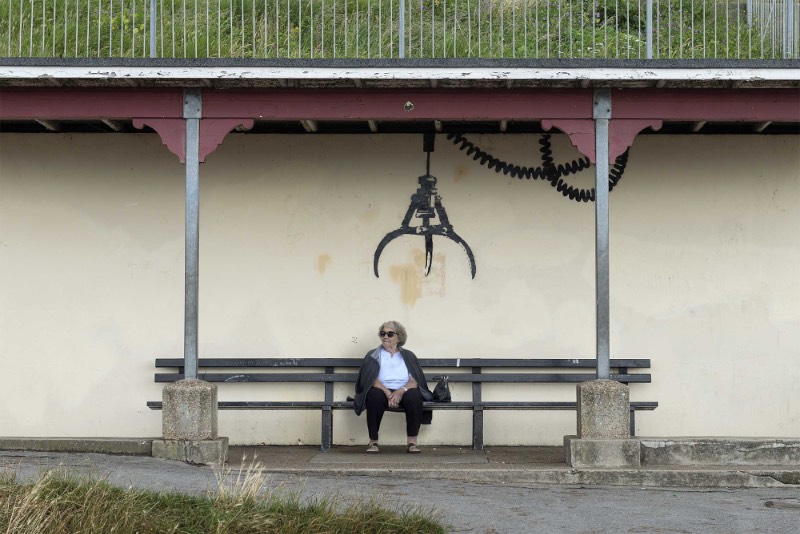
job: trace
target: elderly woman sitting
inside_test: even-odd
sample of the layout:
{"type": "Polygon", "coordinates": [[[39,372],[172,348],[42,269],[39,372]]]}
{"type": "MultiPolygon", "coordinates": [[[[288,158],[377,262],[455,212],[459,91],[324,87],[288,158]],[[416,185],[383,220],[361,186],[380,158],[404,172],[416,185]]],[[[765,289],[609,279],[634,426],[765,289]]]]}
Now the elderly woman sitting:
{"type": "Polygon", "coordinates": [[[406,412],[407,453],[421,453],[416,444],[420,426],[423,421],[423,401],[433,400],[433,395],[428,389],[427,382],[414,353],[402,347],[408,338],[405,328],[398,321],[387,321],[380,326],[378,334],[382,344],[367,353],[361,365],[356,383],[356,392],[354,404],[355,413],[359,415],[366,408],[369,439],[368,453],[379,453],[378,442],[380,424],[386,410],[400,408],[406,412]]]}

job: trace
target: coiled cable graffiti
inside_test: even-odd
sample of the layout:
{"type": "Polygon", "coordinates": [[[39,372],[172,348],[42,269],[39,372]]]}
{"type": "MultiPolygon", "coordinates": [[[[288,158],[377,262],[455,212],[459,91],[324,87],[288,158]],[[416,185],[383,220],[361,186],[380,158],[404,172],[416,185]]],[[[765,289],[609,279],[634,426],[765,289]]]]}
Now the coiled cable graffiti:
{"type": "MultiPolygon", "coordinates": [[[[564,164],[555,164],[552,155],[551,134],[543,134],[539,141],[542,160],[542,167],[532,167],[520,166],[505,162],[484,151],[460,134],[450,132],[446,137],[474,160],[498,173],[502,173],[520,179],[545,179],[553,187],[565,197],[580,202],[595,201],[595,189],[582,189],[569,184],[562,178],[580,172],[590,167],[591,163],[587,157],[583,157],[564,164]]],[[[628,162],[628,149],[622,154],[617,157],[609,172],[609,191],[612,191],[622,178],[628,162]]]]}

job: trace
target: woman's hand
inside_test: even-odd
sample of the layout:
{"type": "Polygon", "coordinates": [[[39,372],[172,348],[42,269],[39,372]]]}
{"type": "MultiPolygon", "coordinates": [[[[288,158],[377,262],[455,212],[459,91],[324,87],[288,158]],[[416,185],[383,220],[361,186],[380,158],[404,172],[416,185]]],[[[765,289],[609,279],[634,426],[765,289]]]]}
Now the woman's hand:
{"type": "Polygon", "coordinates": [[[392,395],[392,392],[387,388],[386,388],[380,380],[376,379],[373,384],[373,387],[377,388],[384,392],[385,395],[390,399],[392,395]]]}
{"type": "Polygon", "coordinates": [[[404,394],[405,390],[401,388],[390,394],[389,399],[389,407],[393,408],[397,408],[404,394]]]}

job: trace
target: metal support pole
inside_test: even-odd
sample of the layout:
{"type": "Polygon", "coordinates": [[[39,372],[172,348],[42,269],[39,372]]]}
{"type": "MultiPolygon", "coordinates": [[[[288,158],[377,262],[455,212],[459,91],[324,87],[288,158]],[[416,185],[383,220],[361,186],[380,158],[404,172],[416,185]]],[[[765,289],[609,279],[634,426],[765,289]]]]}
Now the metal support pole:
{"type": "Polygon", "coordinates": [[[595,182],[596,238],[596,341],[597,379],[610,379],[610,356],[609,330],[610,319],[609,276],[609,124],[612,109],[611,94],[609,89],[599,89],[594,91],[593,117],[595,121],[596,160],[595,167],[596,171],[595,182]]]}
{"type": "Polygon", "coordinates": [[[184,94],[184,103],[183,114],[186,124],[186,157],[185,161],[186,173],[185,244],[185,310],[184,333],[184,355],[185,379],[197,379],[198,339],[199,236],[199,129],[202,112],[202,97],[200,89],[185,89],[184,94]]]}
{"type": "Polygon", "coordinates": [[[653,0],[647,0],[646,5],[646,59],[653,59],[653,0]]]}
{"type": "Polygon", "coordinates": [[[157,58],[156,49],[156,31],[157,21],[156,0],[150,0],[150,58],[157,58]]]}
{"type": "Polygon", "coordinates": [[[405,58],[405,0],[400,0],[399,7],[399,58],[405,58]]]}
{"type": "Polygon", "coordinates": [[[795,44],[794,29],[794,8],[795,10],[794,2],[790,0],[784,0],[785,14],[785,39],[784,58],[789,59],[794,57],[795,44]]]}

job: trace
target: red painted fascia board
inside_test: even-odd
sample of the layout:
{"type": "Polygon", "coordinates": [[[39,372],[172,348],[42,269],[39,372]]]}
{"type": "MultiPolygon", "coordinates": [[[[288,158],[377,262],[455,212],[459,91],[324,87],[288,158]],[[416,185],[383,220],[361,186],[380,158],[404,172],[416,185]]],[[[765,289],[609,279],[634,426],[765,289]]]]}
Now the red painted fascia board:
{"type": "Polygon", "coordinates": [[[154,118],[182,118],[183,110],[183,92],[179,89],[130,89],[53,89],[0,89],[0,119],[43,119],[64,120],[154,118]]]}
{"type": "Polygon", "coordinates": [[[418,120],[537,120],[547,118],[592,118],[592,92],[587,90],[342,90],[281,89],[265,91],[207,91],[203,93],[203,117],[211,118],[244,117],[265,120],[387,120],[395,121],[418,120]],[[413,107],[409,110],[409,101],[413,107]]]}
{"type": "MultiPolygon", "coordinates": [[[[248,118],[270,120],[510,120],[587,119],[592,118],[592,92],[587,90],[338,90],[283,89],[279,90],[203,91],[203,117],[208,118],[248,118]],[[405,109],[407,101],[414,105],[410,112],[405,109]]],[[[745,89],[713,90],[622,89],[613,91],[612,117],[616,119],[650,119],[691,121],[800,122],[800,92],[793,89],[745,89]]],[[[122,89],[0,88],[0,119],[76,119],[182,118],[183,94],[181,89],[122,89]]]]}
{"type": "Polygon", "coordinates": [[[612,117],[618,119],[660,119],[666,121],[698,121],[753,122],[769,121],[782,122],[800,122],[800,93],[796,90],[767,89],[693,90],[640,90],[613,90],[612,95],[612,117]]]}

